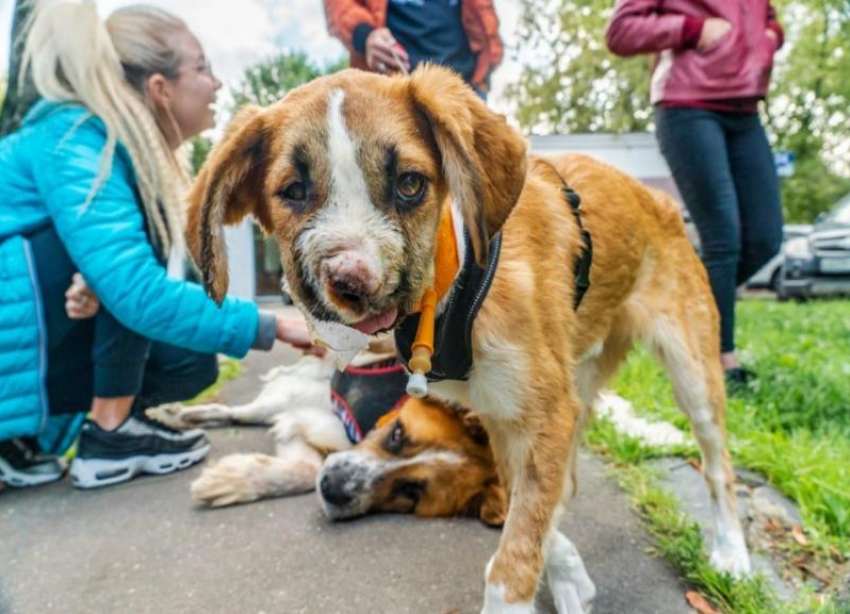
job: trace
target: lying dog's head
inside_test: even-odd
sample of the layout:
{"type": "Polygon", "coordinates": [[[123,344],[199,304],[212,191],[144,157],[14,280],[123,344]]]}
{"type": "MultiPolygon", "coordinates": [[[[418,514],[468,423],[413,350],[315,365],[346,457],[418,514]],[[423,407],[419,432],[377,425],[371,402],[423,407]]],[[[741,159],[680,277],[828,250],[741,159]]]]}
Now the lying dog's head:
{"type": "Polygon", "coordinates": [[[235,118],[224,138],[205,164],[191,193],[187,242],[203,272],[205,287],[219,301],[227,291],[227,261],[220,226],[251,214],[279,241],[288,289],[297,303],[319,320],[342,322],[369,334],[393,327],[410,312],[433,281],[433,252],[442,208],[451,194],[470,233],[477,260],[486,261],[489,241],[505,221],[525,184],[526,142],[483,103],[451,70],[426,66],[408,77],[387,77],[351,70],[318,80],[292,91],[280,102],[266,109],[246,108],[235,118]]]}
{"type": "Polygon", "coordinates": [[[397,413],[396,417],[374,430],[353,450],[331,454],[327,459],[317,481],[317,487],[324,511],[332,519],[350,518],[372,512],[413,513],[420,516],[443,517],[461,515],[477,517],[486,524],[499,527],[503,524],[507,510],[507,497],[499,481],[486,433],[477,419],[467,411],[457,411],[436,403],[410,398],[397,413]]]}

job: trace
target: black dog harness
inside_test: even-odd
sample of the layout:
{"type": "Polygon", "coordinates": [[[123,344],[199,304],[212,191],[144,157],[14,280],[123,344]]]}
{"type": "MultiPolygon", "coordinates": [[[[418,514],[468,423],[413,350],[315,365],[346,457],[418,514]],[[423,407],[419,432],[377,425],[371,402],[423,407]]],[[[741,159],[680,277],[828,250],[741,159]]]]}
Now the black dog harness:
{"type": "MultiPolygon", "coordinates": [[[[472,329],[479,310],[490,289],[498,264],[501,245],[501,232],[495,236],[490,246],[490,253],[486,269],[479,266],[475,259],[468,230],[464,227],[465,259],[446,308],[436,319],[434,340],[435,352],[431,360],[433,369],[426,375],[429,382],[448,380],[464,381],[468,379],[473,365],[472,344],[472,329]]],[[[579,195],[569,187],[560,175],[555,170],[563,185],[561,190],[575,218],[583,243],[582,251],[574,266],[575,284],[574,309],[578,308],[590,285],[590,270],[592,262],[592,242],[590,234],[583,226],[581,218],[581,201],[579,195]]],[[[411,347],[415,339],[420,319],[420,314],[412,314],[394,332],[398,356],[404,365],[408,366],[412,353],[411,347]]]]}
{"type": "Polygon", "coordinates": [[[406,387],[408,377],[403,366],[394,358],[358,367],[347,367],[344,371],[335,373],[331,381],[331,391],[332,409],[341,421],[351,442],[355,444],[360,442],[370,430],[374,428],[381,418],[400,406],[407,400],[406,387]]]}

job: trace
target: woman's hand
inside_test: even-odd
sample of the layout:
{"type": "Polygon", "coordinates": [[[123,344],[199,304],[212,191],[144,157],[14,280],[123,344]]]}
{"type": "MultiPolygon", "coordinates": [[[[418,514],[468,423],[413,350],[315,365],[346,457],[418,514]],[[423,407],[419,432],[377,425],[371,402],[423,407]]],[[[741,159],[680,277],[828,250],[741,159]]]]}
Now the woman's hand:
{"type": "Polygon", "coordinates": [[[731,29],[731,23],[721,18],[707,18],[704,23],[700,38],[697,45],[698,51],[704,51],[725,36],[731,29]]]}
{"type": "Polygon", "coordinates": [[[323,357],[327,352],[324,348],[314,345],[306,321],[300,317],[291,317],[278,315],[276,318],[276,336],[277,340],[287,343],[298,349],[302,350],[307,354],[323,357]]]}
{"type": "Polygon", "coordinates": [[[78,320],[91,318],[96,315],[100,308],[100,304],[98,299],[82,277],[80,273],[74,273],[71,286],[66,291],[65,296],[66,300],[65,305],[66,312],[69,318],[78,320]]]}

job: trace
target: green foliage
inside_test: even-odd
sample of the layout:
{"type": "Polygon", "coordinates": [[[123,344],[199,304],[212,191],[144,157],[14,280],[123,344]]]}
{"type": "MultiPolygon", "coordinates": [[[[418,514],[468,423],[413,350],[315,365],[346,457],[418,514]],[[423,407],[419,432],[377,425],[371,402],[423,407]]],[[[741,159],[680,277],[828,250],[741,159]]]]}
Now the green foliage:
{"type": "Polygon", "coordinates": [[[517,103],[517,118],[523,128],[536,132],[633,132],[646,130],[652,116],[649,102],[649,71],[651,59],[623,60],[608,52],[604,40],[605,27],[613,11],[611,0],[523,0],[523,10],[519,31],[520,43],[524,56],[533,59],[525,62],[519,81],[508,88],[506,96],[517,103]]]}
{"type": "Polygon", "coordinates": [[[214,145],[212,139],[202,135],[194,138],[191,142],[189,148],[189,157],[193,177],[197,175],[214,145]]]}
{"type": "Polygon", "coordinates": [[[322,67],[312,62],[304,52],[284,52],[260,62],[246,69],[242,83],[232,91],[236,110],[246,104],[255,104],[261,106],[267,106],[278,101],[289,91],[318,77],[337,72],[349,66],[347,58],[343,58],[326,67],[322,67]]]}
{"type": "MultiPolygon", "coordinates": [[[[797,157],[796,176],[782,180],[783,203],[788,222],[810,222],[850,190],[850,77],[850,4],[845,0],[774,0],[786,33],[786,46],[777,56],[767,116],[768,131],[775,147],[794,151],[797,157]]],[[[604,40],[605,29],[613,11],[612,0],[521,0],[523,11],[519,31],[524,71],[517,82],[508,88],[507,95],[516,105],[516,116],[523,129],[537,133],[624,132],[652,130],[652,116],[648,89],[653,58],[645,56],[624,60],[607,51],[604,40]]]]}
{"type": "Polygon", "coordinates": [[[787,43],[778,59],[772,81],[769,125],[777,146],[796,152],[799,160],[795,176],[783,181],[783,199],[787,217],[792,221],[810,221],[850,190],[850,150],[847,146],[850,141],[850,9],[848,0],[779,0],[774,2],[785,26],[787,43]]]}
{"type": "Polygon", "coordinates": [[[239,376],[242,371],[242,366],[239,360],[228,358],[224,358],[219,361],[219,376],[214,384],[200,393],[194,398],[184,403],[187,405],[195,405],[209,403],[215,399],[223,386],[228,382],[239,376]]]}
{"type": "MultiPolygon", "coordinates": [[[[742,395],[730,399],[727,415],[727,426],[734,463],[763,473],[773,485],[798,502],[809,532],[824,549],[831,543],[846,551],[850,534],[850,376],[850,314],[844,301],[808,303],[804,305],[751,300],[740,303],[737,310],[740,347],[745,364],[756,371],[759,377],[742,395]]],[[[632,354],[612,386],[645,415],[668,420],[687,431],[687,421],[676,407],[667,378],[644,351],[632,354]]]]}

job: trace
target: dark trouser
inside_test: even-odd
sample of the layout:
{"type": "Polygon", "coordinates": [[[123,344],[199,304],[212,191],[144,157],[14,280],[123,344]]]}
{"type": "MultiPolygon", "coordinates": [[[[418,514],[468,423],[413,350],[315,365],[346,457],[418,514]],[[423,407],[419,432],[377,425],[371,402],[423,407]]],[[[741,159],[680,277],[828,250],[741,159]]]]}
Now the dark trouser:
{"type": "Polygon", "coordinates": [[[135,396],[134,414],[161,403],[189,400],[216,381],[218,374],[217,356],[194,352],[147,339],[122,325],[102,306],[95,317],[85,320],[68,319],[64,306],[64,294],[77,270],[51,225],[30,237],[43,304],[48,344],[47,392],[51,414],[89,411],[93,397],[116,397],[135,396]]]}
{"type": "Polygon", "coordinates": [[[758,115],[721,113],[698,109],[656,107],[657,138],[675,181],[699,233],[703,258],[721,318],[721,352],[732,352],[735,348],[734,335],[736,290],[777,253],[781,245],[783,224],[778,181],[770,148],[758,115]]]}

